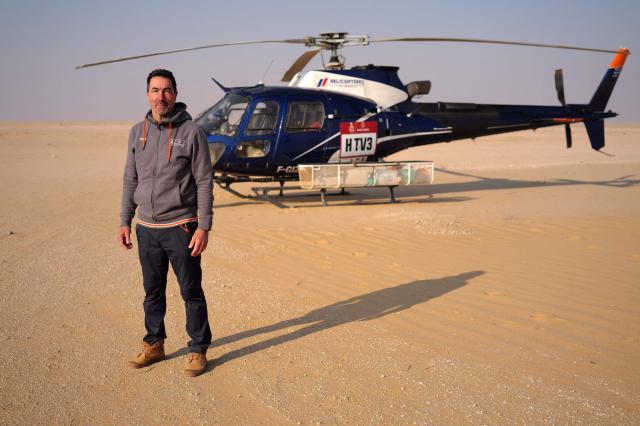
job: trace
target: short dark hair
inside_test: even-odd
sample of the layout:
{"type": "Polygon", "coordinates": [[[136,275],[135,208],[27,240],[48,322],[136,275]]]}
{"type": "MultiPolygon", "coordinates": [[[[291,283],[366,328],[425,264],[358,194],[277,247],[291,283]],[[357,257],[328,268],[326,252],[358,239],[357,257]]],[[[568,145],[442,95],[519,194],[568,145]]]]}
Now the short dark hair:
{"type": "Polygon", "coordinates": [[[164,69],[156,69],[149,73],[149,74],[147,78],[147,91],[149,91],[150,81],[152,78],[158,76],[166,78],[170,80],[171,80],[174,91],[175,92],[177,93],[177,84],[175,79],[174,76],[171,71],[164,69]]]}

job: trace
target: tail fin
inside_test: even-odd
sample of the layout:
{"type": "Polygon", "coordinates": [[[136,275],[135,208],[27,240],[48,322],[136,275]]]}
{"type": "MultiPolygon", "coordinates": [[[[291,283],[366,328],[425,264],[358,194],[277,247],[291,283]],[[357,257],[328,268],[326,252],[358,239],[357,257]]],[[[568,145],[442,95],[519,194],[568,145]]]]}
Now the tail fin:
{"type": "Polygon", "coordinates": [[[598,119],[598,120],[586,122],[584,123],[586,128],[591,145],[593,149],[598,151],[605,146],[604,129],[604,119],[598,119]]]}
{"type": "MultiPolygon", "coordinates": [[[[588,106],[594,111],[600,112],[604,110],[619,76],[625,62],[626,58],[631,52],[627,49],[621,47],[616,54],[598,87],[595,92],[588,106]]],[[[587,130],[590,128],[587,124],[587,130]]]]}

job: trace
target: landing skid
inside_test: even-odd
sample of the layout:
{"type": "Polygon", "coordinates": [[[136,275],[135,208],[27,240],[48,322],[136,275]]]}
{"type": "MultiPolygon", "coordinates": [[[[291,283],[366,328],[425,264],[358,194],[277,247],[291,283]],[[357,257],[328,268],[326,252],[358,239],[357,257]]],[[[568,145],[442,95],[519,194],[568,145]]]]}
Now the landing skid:
{"type": "MultiPolygon", "coordinates": [[[[292,208],[279,201],[277,198],[280,198],[284,196],[284,191],[293,190],[299,190],[304,189],[299,186],[284,187],[283,185],[279,186],[263,187],[251,187],[251,191],[256,195],[246,195],[234,190],[230,186],[224,185],[219,186],[224,190],[242,199],[247,199],[260,200],[268,202],[279,208],[292,208]],[[279,191],[278,197],[276,198],[268,194],[275,191],[279,191]]],[[[323,206],[328,206],[327,197],[330,196],[336,196],[349,195],[351,194],[342,187],[339,192],[332,193],[328,193],[326,189],[321,189],[320,192],[321,201],[323,206]]],[[[395,203],[399,202],[395,198],[393,191],[393,187],[389,187],[390,193],[390,202],[395,203]]],[[[298,194],[298,196],[317,196],[317,193],[307,193],[305,194],[298,194]]]]}
{"type": "MultiPolygon", "coordinates": [[[[283,190],[299,190],[304,189],[299,186],[295,186],[287,187],[279,186],[281,187],[252,187],[251,189],[256,195],[256,197],[269,202],[275,205],[280,208],[290,208],[290,206],[286,206],[281,202],[269,196],[269,192],[274,191],[279,191],[279,197],[283,197],[283,190]]],[[[345,195],[349,195],[350,193],[341,188],[340,192],[335,193],[327,194],[326,189],[321,190],[320,194],[323,206],[327,206],[326,196],[330,195],[334,196],[345,195]]],[[[315,194],[298,194],[304,196],[318,196],[315,194]]]]}
{"type": "MultiPolygon", "coordinates": [[[[306,189],[299,186],[284,187],[286,181],[292,182],[298,180],[294,178],[283,178],[279,179],[270,177],[251,178],[253,177],[221,175],[217,176],[214,173],[213,180],[219,184],[220,188],[242,199],[259,199],[270,203],[280,208],[290,208],[290,207],[275,199],[269,196],[269,192],[278,191],[279,193],[278,197],[284,197],[284,190],[297,190],[306,189]],[[255,187],[251,187],[251,191],[255,192],[255,196],[246,195],[232,189],[231,184],[242,182],[257,182],[264,183],[279,182],[279,186],[255,187]]],[[[338,193],[327,193],[327,188],[321,188],[320,191],[322,206],[328,206],[327,195],[337,196],[335,195],[347,195],[351,194],[342,187],[338,193]]],[[[394,190],[398,185],[380,185],[385,186],[389,189],[389,202],[393,204],[400,202],[395,197],[394,190]]],[[[313,196],[316,194],[301,194],[300,195],[313,196]]]]}
{"type": "Polygon", "coordinates": [[[284,189],[302,189],[299,187],[284,187],[285,182],[290,181],[298,181],[294,178],[254,177],[245,176],[215,175],[214,173],[213,180],[218,183],[220,188],[239,198],[246,199],[259,199],[270,202],[280,208],[287,208],[289,207],[269,197],[268,192],[274,190],[279,190],[279,196],[282,197],[284,189]],[[248,182],[253,182],[266,183],[279,182],[279,187],[252,187],[251,190],[257,195],[253,196],[243,194],[231,188],[232,183],[245,183],[248,182]]]}

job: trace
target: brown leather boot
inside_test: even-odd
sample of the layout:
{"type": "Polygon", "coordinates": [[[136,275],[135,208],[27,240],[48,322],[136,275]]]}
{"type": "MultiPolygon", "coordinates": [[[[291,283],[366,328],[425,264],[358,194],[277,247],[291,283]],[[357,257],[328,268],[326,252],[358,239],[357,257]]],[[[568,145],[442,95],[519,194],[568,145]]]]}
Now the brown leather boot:
{"type": "Polygon", "coordinates": [[[156,362],[161,361],[165,359],[165,353],[163,343],[163,339],[151,345],[147,343],[148,342],[143,341],[143,350],[135,359],[128,362],[128,366],[131,368],[137,369],[145,367],[150,365],[156,362]]]}
{"type": "Polygon", "coordinates": [[[207,362],[206,355],[194,352],[188,353],[187,364],[184,370],[185,376],[190,377],[195,377],[200,375],[206,371],[206,366],[207,362]]]}

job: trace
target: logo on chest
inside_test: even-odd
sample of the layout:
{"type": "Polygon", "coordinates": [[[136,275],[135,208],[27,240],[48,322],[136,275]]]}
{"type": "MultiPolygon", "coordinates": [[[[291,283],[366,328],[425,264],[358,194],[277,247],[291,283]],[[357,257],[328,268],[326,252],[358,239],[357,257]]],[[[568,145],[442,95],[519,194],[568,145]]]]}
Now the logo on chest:
{"type": "Polygon", "coordinates": [[[171,144],[173,148],[184,148],[186,145],[186,140],[177,138],[172,138],[171,140],[171,144]]]}

